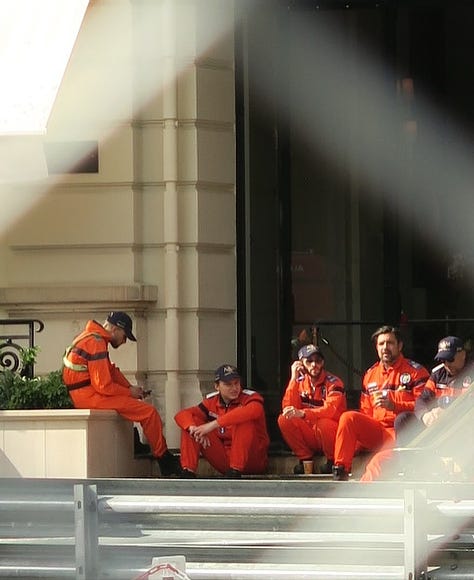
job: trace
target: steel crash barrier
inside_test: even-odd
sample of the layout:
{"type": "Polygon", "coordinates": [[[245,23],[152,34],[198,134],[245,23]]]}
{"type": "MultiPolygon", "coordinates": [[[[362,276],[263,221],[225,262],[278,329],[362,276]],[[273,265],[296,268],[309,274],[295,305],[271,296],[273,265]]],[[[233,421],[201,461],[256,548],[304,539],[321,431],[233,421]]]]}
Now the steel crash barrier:
{"type": "Polygon", "coordinates": [[[183,555],[186,560],[186,574],[193,580],[287,579],[310,580],[327,578],[425,580],[472,578],[474,567],[473,547],[474,485],[463,483],[368,483],[320,481],[316,478],[294,479],[200,480],[47,480],[5,479],[0,482],[0,578],[70,578],[92,580],[115,578],[132,580],[150,569],[153,558],[183,555]]]}

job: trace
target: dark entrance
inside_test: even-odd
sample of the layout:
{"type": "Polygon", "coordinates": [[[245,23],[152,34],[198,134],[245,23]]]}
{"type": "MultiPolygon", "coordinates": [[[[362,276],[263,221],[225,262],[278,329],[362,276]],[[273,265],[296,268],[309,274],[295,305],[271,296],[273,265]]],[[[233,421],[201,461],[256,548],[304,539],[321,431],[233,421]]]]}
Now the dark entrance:
{"type": "Polygon", "coordinates": [[[360,380],[357,370],[364,369],[375,360],[369,336],[379,323],[403,323],[406,333],[405,354],[431,367],[437,339],[449,333],[472,336],[471,324],[442,322],[447,318],[461,319],[473,317],[472,280],[474,263],[471,218],[474,178],[471,162],[474,85],[472,81],[474,6],[464,1],[272,1],[244,2],[237,2],[236,56],[238,177],[239,363],[247,371],[248,381],[265,395],[275,441],[275,422],[298,335],[317,327],[326,340],[326,366],[344,379],[355,403],[360,380]]]}

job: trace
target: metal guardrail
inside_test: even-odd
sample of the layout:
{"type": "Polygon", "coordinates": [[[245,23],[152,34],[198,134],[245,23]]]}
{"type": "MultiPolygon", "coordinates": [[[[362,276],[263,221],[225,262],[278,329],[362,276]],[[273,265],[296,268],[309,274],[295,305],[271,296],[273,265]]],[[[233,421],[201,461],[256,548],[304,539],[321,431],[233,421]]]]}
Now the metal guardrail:
{"type": "Polygon", "coordinates": [[[131,580],[150,568],[153,557],[184,554],[187,562],[187,573],[192,580],[348,579],[439,580],[472,578],[474,566],[472,523],[474,516],[474,484],[388,483],[365,484],[311,479],[253,479],[236,481],[213,479],[187,480],[42,480],[0,479],[0,578],[52,578],[91,580],[118,579],[131,580]]]}
{"type": "Polygon", "coordinates": [[[44,324],[41,320],[33,319],[0,319],[0,370],[8,370],[19,373],[30,378],[34,377],[34,365],[31,363],[24,366],[22,360],[21,353],[23,348],[34,348],[35,344],[35,334],[41,332],[44,328],[44,324]],[[20,328],[21,331],[15,331],[10,327],[20,328]]]}

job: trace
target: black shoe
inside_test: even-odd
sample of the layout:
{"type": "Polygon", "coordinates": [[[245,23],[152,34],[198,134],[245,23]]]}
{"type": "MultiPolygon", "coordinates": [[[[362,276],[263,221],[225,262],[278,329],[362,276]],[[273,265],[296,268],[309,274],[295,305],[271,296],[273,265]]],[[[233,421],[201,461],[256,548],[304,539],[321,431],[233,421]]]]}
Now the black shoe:
{"type": "Polygon", "coordinates": [[[329,460],[327,460],[325,464],[323,464],[320,468],[320,474],[332,474],[333,472],[333,462],[329,460]]]}
{"type": "Polygon", "coordinates": [[[241,471],[238,470],[233,468],[231,468],[226,471],[225,476],[227,478],[238,479],[242,477],[242,475],[241,471]]]}
{"type": "Polygon", "coordinates": [[[333,480],[336,481],[348,481],[349,477],[349,475],[347,471],[346,473],[344,466],[340,465],[334,465],[332,468],[333,480]]]}
{"type": "Polygon", "coordinates": [[[181,476],[182,470],[178,456],[172,455],[168,449],[161,457],[157,458],[157,461],[160,468],[161,476],[164,477],[168,477],[174,475],[181,476]]]}
{"type": "Polygon", "coordinates": [[[298,461],[300,462],[294,466],[293,473],[296,475],[300,475],[304,474],[304,468],[303,463],[302,461],[298,461]]]}
{"type": "Polygon", "coordinates": [[[193,479],[197,478],[197,474],[194,472],[186,468],[181,469],[181,473],[179,475],[180,478],[189,479],[193,479]]]}
{"type": "Polygon", "coordinates": [[[138,430],[135,426],[133,430],[134,434],[134,455],[138,457],[147,456],[151,456],[151,450],[149,445],[142,443],[139,436],[138,430]]]}

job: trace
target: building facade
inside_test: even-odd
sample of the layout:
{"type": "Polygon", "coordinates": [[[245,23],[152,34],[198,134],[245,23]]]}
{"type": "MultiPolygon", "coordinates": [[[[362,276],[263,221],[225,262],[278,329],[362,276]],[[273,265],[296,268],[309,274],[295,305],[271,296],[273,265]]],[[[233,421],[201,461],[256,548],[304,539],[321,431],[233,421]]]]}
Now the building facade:
{"type": "Polygon", "coordinates": [[[236,363],[236,280],[234,50],[232,2],[99,0],[90,2],[44,136],[47,175],[25,181],[21,174],[2,183],[3,190],[13,201],[5,207],[11,218],[1,235],[0,307],[4,318],[40,318],[46,326],[37,339],[40,350],[37,373],[59,368],[63,351],[89,318],[104,320],[108,310],[119,309],[129,312],[134,320],[138,342],[113,353],[113,359],[128,376],[153,390],[153,399],[163,415],[170,446],[179,445],[172,415],[183,405],[194,403],[211,384],[213,369],[224,361],[236,363]]]}
{"type": "Polygon", "coordinates": [[[2,317],[43,319],[37,373],[58,368],[64,349],[89,318],[104,319],[110,309],[124,309],[133,316],[138,342],[113,353],[114,360],[130,378],[153,389],[153,401],[162,413],[171,447],[179,443],[172,416],[181,406],[192,404],[211,388],[213,369],[223,362],[238,363],[247,383],[261,390],[266,400],[270,431],[276,441],[275,419],[296,342],[302,331],[325,345],[327,366],[343,378],[350,392],[357,393],[360,383],[359,372],[375,360],[369,337],[375,326],[384,322],[405,324],[407,353],[429,366],[438,336],[456,332],[470,337],[470,321],[457,326],[444,320],[469,320],[472,312],[472,254],[470,214],[473,178],[468,143],[474,119],[470,105],[474,87],[466,66],[474,52],[471,39],[474,9],[462,0],[423,2],[268,0],[91,0],[42,140],[46,173],[36,176],[26,155],[21,170],[0,183],[5,203],[0,250],[0,306],[2,317]]]}

